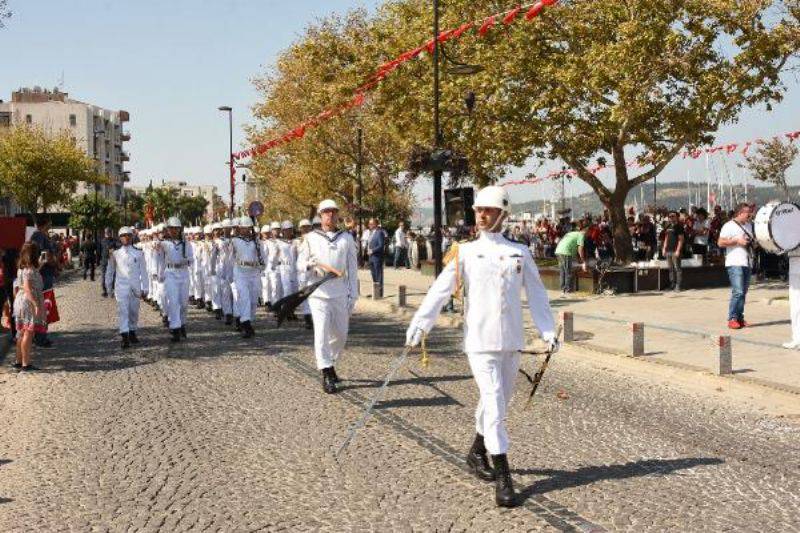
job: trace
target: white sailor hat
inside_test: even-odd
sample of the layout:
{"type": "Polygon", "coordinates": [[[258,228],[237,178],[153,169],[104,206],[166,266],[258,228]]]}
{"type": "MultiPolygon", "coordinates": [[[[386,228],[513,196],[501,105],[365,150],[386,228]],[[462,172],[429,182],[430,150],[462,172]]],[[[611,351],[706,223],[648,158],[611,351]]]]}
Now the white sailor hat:
{"type": "Polygon", "coordinates": [[[237,223],[237,227],[248,228],[252,228],[253,226],[252,218],[243,216],[239,218],[237,223]]]}
{"type": "Polygon", "coordinates": [[[175,216],[168,218],[166,226],[169,227],[181,228],[183,225],[179,218],[175,216]]]}
{"type": "Polygon", "coordinates": [[[222,229],[222,226],[220,222],[216,222],[212,224],[211,225],[211,230],[213,231],[222,229]]]}
{"type": "Polygon", "coordinates": [[[122,226],[118,231],[118,235],[120,236],[125,235],[132,235],[133,231],[131,227],[126,226],[122,226]]]}
{"type": "Polygon", "coordinates": [[[321,218],[318,216],[314,216],[312,220],[312,225],[317,225],[321,224],[321,218]]]}
{"type": "Polygon", "coordinates": [[[331,199],[326,199],[319,203],[317,212],[320,213],[326,210],[339,210],[339,208],[335,201],[331,199]]]}
{"type": "Polygon", "coordinates": [[[260,232],[262,233],[266,233],[271,231],[270,225],[269,224],[265,224],[261,227],[260,232]]]}
{"type": "Polygon", "coordinates": [[[221,227],[224,228],[228,228],[232,227],[232,223],[230,219],[227,218],[222,220],[221,227]]]}
{"type": "Polygon", "coordinates": [[[279,222],[275,221],[270,224],[271,231],[272,230],[279,230],[281,229],[281,225],[279,222]]]}
{"type": "Polygon", "coordinates": [[[300,228],[304,227],[308,227],[312,225],[310,221],[307,219],[303,219],[298,223],[298,227],[300,228]]]}
{"type": "Polygon", "coordinates": [[[294,229],[294,225],[293,225],[292,221],[288,220],[284,220],[281,224],[281,229],[294,229]]]}

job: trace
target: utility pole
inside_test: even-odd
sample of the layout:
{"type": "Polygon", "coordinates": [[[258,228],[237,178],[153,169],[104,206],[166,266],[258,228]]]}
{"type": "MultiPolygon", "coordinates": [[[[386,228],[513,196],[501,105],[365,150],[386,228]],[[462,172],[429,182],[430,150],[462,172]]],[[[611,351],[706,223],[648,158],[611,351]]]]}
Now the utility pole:
{"type": "MultiPolygon", "coordinates": [[[[434,48],[433,52],[434,80],[433,92],[434,102],[434,151],[439,151],[441,144],[440,117],[439,109],[440,93],[439,64],[440,44],[438,39],[439,35],[439,0],[433,0],[434,19],[433,34],[434,48]]],[[[442,201],[442,170],[434,170],[433,175],[434,228],[433,257],[436,277],[440,274],[443,268],[442,245],[442,211],[441,207],[442,201]]]]}
{"type": "Polygon", "coordinates": [[[230,204],[229,215],[232,220],[234,216],[235,180],[235,170],[233,154],[232,133],[232,108],[229,106],[220,106],[218,110],[228,113],[229,125],[229,170],[230,192],[230,204]]]}
{"type": "Polygon", "coordinates": [[[362,244],[363,226],[363,192],[362,169],[363,135],[363,130],[359,127],[357,130],[357,160],[356,165],[358,217],[358,240],[359,262],[360,263],[363,256],[362,244]]]}

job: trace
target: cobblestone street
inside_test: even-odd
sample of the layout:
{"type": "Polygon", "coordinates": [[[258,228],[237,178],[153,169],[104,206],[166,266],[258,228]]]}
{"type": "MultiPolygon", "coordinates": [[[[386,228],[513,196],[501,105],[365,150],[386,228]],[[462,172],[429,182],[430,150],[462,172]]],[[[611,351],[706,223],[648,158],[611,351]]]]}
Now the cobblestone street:
{"type": "MultiPolygon", "coordinates": [[[[0,376],[0,531],[604,531],[792,531],[800,524],[800,418],[776,416],[708,392],[695,392],[581,355],[580,348],[568,347],[555,356],[530,411],[521,409],[529,386],[521,378],[509,419],[512,446],[509,457],[524,504],[516,509],[496,509],[492,487],[467,474],[462,460],[473,436],[477,391],[460,348],[461,332],[441,327],[430,336],[431,366],[422,369],[416,354],[391,385],[372,419],[336,463],[332,455],[402,349],[406,324],[379,312],[364,298],[353,317],[348,348],[337,370],[344,381],[340,395],[323,395],[311,350],[312,334],[293,322],[279,329],[260,310],[254,339],[244,340],[203,311],[190,311],[188,341],[172,347],[156,313],[143,305],[140,348],[121,352],[116,331],[114,300],[100,298],[98,286],[69,274],[57,288],[62,321],[53,329],[54,348],[36,351],[36,363],[45,369],[39,374],[16,374],[5,365],[0,376]]],[[[529,372],[535,368],[530,358],[522,364],[529,372]]]]}

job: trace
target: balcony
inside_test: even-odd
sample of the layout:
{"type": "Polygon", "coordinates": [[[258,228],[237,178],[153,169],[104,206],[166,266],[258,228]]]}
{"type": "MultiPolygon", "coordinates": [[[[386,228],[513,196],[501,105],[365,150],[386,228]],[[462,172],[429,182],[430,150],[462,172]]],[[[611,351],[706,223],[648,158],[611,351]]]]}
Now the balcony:
{"type": "Polygon", "coordinates": [[[123,132],[120,137],[122,142],[127,142],[131,140],[131,136],[129,132],[123,132]]]}
{"type": "Polygon", "coordinates": [[[121,122],[128,122],[130,119],[129,111],[121,110],[119,112],[119,118],[121,122]]]}
{"type": "Polygon", "coordinates": [[[121,151],[120,153],[120,157],[121,161],[126,162],[130,161],[130,157],[128,153],[124,151],[121,151]]]}

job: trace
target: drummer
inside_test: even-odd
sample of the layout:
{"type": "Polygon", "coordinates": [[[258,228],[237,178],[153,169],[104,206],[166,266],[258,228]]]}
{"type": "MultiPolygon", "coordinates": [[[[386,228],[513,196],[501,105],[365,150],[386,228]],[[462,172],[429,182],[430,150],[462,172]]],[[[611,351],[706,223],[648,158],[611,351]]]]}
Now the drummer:
{"type": "Polygon", "coordinates": [[[744,318],[744,309],[747,293],[749,288],[753,262],[753,252],[755,244],[754,230],[751,221],[753,210],[749,204],[743,202],[737,206],[732,219],[725,223],[722,227],[718,241],[718,247],[726,249],[725,264],[731,287],[731,295],[728,316],[728,328],[736,330],[748,326],[744,318]]]}

